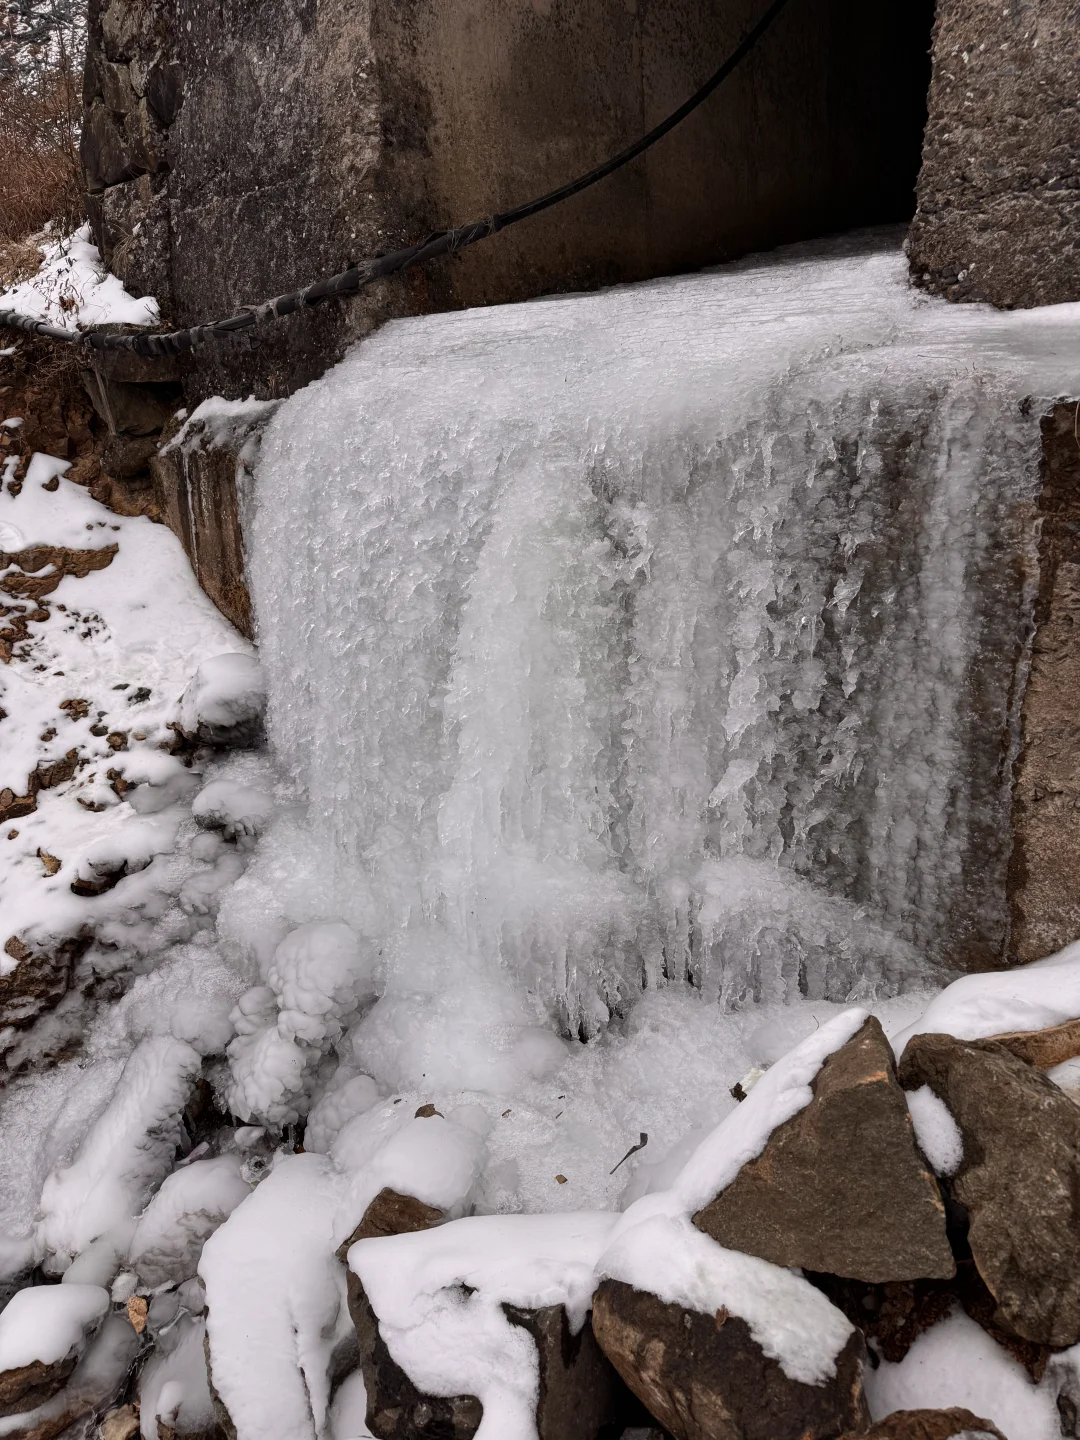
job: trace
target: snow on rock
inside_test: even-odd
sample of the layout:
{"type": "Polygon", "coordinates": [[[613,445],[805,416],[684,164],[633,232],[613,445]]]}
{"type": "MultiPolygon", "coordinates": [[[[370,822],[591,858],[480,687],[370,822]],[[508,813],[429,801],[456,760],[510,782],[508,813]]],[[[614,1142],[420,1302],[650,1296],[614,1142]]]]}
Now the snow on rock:
{"type": "Polygon", "coordinates": [[[140,1433],[144,1440],[158,1440],[161,1433],[158,1420],[171,1429],[165,1433],[185,1435],[215,1433],[215,1416],[208,1381],[204,1347],[205,1321],[181,1315],[173,1328],[158,1334],[154,1351],[144,1366],[139,1379],[140,1433]]]}
{"type": "Polygon", "coordinates": [[[97,1285],[71,1284],[34,1286],[18,1291],[0,1313],[0,1372],[28,1366],[36,1361],[49,1366],[84,1348],[87,1332],[92,1331],[109,1309],[109,1292],[97,1285]]]}
{"type": "Polygon", "coordinates": [[[744,1320],[764,1354],[778,1361],[788,1378],[807,1384],[820,1384],[836,1374],[836,1359],[855,1331],[844,1315],[799,1273],[720,1246],[696,1229],[685,1214],[668,1213],[663,1196],[651,1196],[632,1207],[620,1220],[597,1264],[596,1279],[616,1279],[664,1300],[710,1316],[724,1309],[744,1320]]]}
{"type": "Polygon", "coordinates": [[[448,1219],[465,1213],[481,1175],[487,1153],[483,1137],[471,1129],[439,1115],[409,1119],[396,1128],[384,1107],[382,1116],[369,1111],[361,1120],[370,1120],[363,1133],[373,1141],[381,1141],[377,1148],[361,1149],[359,1125],[342,1142],[335,1145],[333,1155],[339,1165],[348,1162],[352,1175],[334,1219],[335,1243],[345,1241],[360,1222],[369,1204],[385,1187],[442,1211],[448,1219]]]}
{"type": "Polygon", "coordinates": [[[993,1422],[1008,1440],[1058,1440],[1061,1434],[1053,1377],[1035,1386],[1024,1367],[962,1311],[958,1310],[919,1336],[900,1363],[881,1361],[876,1369],[867,1365],[864,1375],[865,1392],[873,1420],[880,1420],[897,1410],[959,1406],[993,1422]]]}
{"type": "Polygon", "coordinates": [[[918,1145],[938,1176],[950,1176],[956,1172],[963,1160],[963,1140],[960,1130],[945,1104],[927,1084],[907,1094],[907,1101],[918,1145]]]}
{"type": "Polygon", "coordinates": [[[509,1322],[501,1306],[507,1303],[527,1309],[564,1305],[574,1334],[584,1325],[595,1285],[594,1266],[617,1218],[603,1211],[540,1216],[491,1216],[467,1218],[417,1234],[359,1241],[348,1251],[348,1263],[359,1279],[379,1321],[379,1330],[393,1358],[423,1393],[440,1396],[475,1394],[483,1405],[483,1417],[475,1440],[536,1440],[535,1413],[539,1387],[539,1365],[535,1342],[527,1332],[509,1322]]]}
{"type": "Polygon", "coordinates": [[[62,1390],[35,1410],[0,1418],[0,1437],[41,1434],[58,1435],[79,1419],[106,1408],[116,1396],[137,1358],[140,1347],[139,1337],[126,1316],[110,1315],[105,1320],[62,1390]]]}
{"type": "Polygon", "coordinates": [[[1015,1031],[1032,1031],[1050,1028],[1080,1016],[1080,941],[1045,959],[1007,970],[967,975],[955,981],[934,998],[919,1019],[892,1038],[895,1052],[899,1059],[908,1040],[919,1033],[944,1033],[969,1042],[1015,1031]]]}
{"type": "Polygon", "coordinates": [[[247,740],[253,742],[260,737],[266,698],[265,682],[259,662],[250,653],[239,651],[215,656],[203,662],[185,690],[181,700],[180,723],[185,733],[195,735],[209,743],[239,744],[247,740]]]}
{"type": "Polygon", "coordinates": [[[341,1180],[331,1163],[320,1155],[279,1157],[272,1171],[205,1244],[199,1271],[205,1286],[213,1385],[230,1414],[239,1440],[314,1440],[324,1434],[330,1397],[330,1364],[335,1348],[352,1337],[352,1327],[345,1300],[344,1270],[334,1254],[332,1220],[340,1198],[341,1180]]]}
{"type": "Polygon", "coordinates": [[[71,1163],[53,1172],[43,1186],[37,1240],[48,1266],[62,1273],[76,1255],[94,1240],[135,1217],[171,1168],[181,1133],[181,1115],[201,1066],[201,1056],[192,1046],[170,1037],[144,1040],[128,1059],[107,1107],[88,1132],[71,1163]]]}
{"type": "Polygon", "coordinates": [[[685,1214],[698,1211],[732,1182],[744,1164],[761,1154],[773,1130],[803,1109],[814,1097],[810,1086],[827,1058],[850,1040],[867,1019],[869,1011],[857,1007],[848,1009],[821,1026],[771,1067],[736,1109],[700,1143],[675,1180],[672,1191],[685,1214]]]}
{"type": "Polygon", "coordinates": [[[226,780],[216,780],[201,790],[193,802],[192,813],[198,825],[207,830],[222,830],[228,840],[240,836],[255,837],[261,832],[274,810],[273,800],[270,796],[251,787],[226,780]]]}
{"type": "Polygon", "coordinates": [[[216,1157],[195,1161],[168,1176],[137,1223],[128,1251],[128,1259],[143,1283],[153,1289],[167,1283],[179,1283],[195,1275],[204,1243],[250,1193],[251,1188],[241,1176],[243,1161],[237,1154],[224,1154],[216,1157]]]}
{"type": "Polygon", "coordinates": [[[90,241],[90,226],[85,224],[68,237],[38,246],[44,259],[40,269],[34,276],[0,293],[0,308],[8,308],[61,327],[69,327],[73,320],[79,328],[105,324],[154,325],[159,321],[158,303],[151,297],[137,299],[128,294],[119,279],[106,271],[98,249],[90,241]]]}

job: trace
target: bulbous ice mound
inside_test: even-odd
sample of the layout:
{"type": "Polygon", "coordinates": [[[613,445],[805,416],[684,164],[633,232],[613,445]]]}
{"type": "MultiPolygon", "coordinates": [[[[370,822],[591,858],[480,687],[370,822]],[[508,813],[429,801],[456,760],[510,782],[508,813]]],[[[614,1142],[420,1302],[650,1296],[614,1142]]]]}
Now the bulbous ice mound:
{"type": "Polygon", "coordinates": [[[885,994],[944,959],[983,963],[1001,953],[1016,675],[1033,598],[1023,574],[1033,551],[1039,423],[1016,400],[1048,384],[1028,356],[1055,351],[1050,319],[931,304],[909,293],[899,247],[881,242],[826,259],[795,252],[677,281],[390,324],[278,412],[264,438],[248,541],[274,752],[308,804],[313,864],[277,865],[264,897],[294,921],[338,914],[376,938],[435,920],[469,953],[507,972],[570,1032],[590,1033],[643,984],[686,977],[723,1002],[885,994]]]}

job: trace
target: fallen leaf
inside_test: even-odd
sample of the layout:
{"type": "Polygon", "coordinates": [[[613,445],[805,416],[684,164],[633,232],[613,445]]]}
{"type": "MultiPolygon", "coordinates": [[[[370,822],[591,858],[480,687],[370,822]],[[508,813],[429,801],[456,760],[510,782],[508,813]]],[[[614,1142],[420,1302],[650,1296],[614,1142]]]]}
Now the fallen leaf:
{"type": "Polygon", "coordinates": [[[568,1183],[567,1179],[568,1178],[561,1174],[557,1174],[555,1178],[557,1183],[561,1184],[560,1185],[568,1183]]]}
{"type": "Polygon", "coordinates": [[[52,876],[56,874],[61,867],[61,861],[56,857],[39,848],[37,854],[43,865],[47,876],[52,876]]]}
{"type": "Polygon", "coordinates": [[[137,1334],[142,1334],[146,1327],[147,1322],[148,1304],[147,1300],[142,1296],[134,1295],[127,1302],[126,1310],[129,1320],[137,1334]]]}

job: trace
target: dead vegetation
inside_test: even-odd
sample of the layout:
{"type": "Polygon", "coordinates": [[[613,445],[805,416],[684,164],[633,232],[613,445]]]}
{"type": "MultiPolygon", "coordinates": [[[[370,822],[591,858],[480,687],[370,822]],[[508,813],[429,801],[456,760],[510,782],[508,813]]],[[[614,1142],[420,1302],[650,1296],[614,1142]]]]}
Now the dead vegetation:
{"type": "Polygon", "coordinates": [[[29,80],[16,72],[0,73],[0,190],[0,289],[36,270],[39,260],[36,248],[27,245],[27,238],[51,223],[58,233],[69,233],[83,218],[83,187],[78,154],[78,137],[81,120],[81,76],[71,58],[62,51],[53,63],[29,80]]]}

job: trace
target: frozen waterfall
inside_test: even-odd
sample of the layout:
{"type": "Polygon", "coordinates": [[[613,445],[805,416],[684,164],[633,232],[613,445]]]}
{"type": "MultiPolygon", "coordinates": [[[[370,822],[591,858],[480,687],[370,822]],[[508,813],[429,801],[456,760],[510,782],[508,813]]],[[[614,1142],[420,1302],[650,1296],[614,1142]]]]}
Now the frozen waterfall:
{"type": "Polygon", "coordinates": [[[276,759],[297,790],[297,816],[268,840],[242,903],[290,920],[345,919],[383,952],[505,974],[572,1033],[590,1033],[641,987],[684,977],[721,1003],[888,993],[942,965],[985,964],[1003,953],[1011,765],[1033,594],[1039,408],[1018,403],[1043,382],[1027,351],[1053,357],[1054,311],[1033,319],[932,302],[910,293],[897,241],[880,237],[825,253],[795,250],[701,275],[622,289],[391,324],[279,410],[265,437],[246,534],[276,759]]]}

